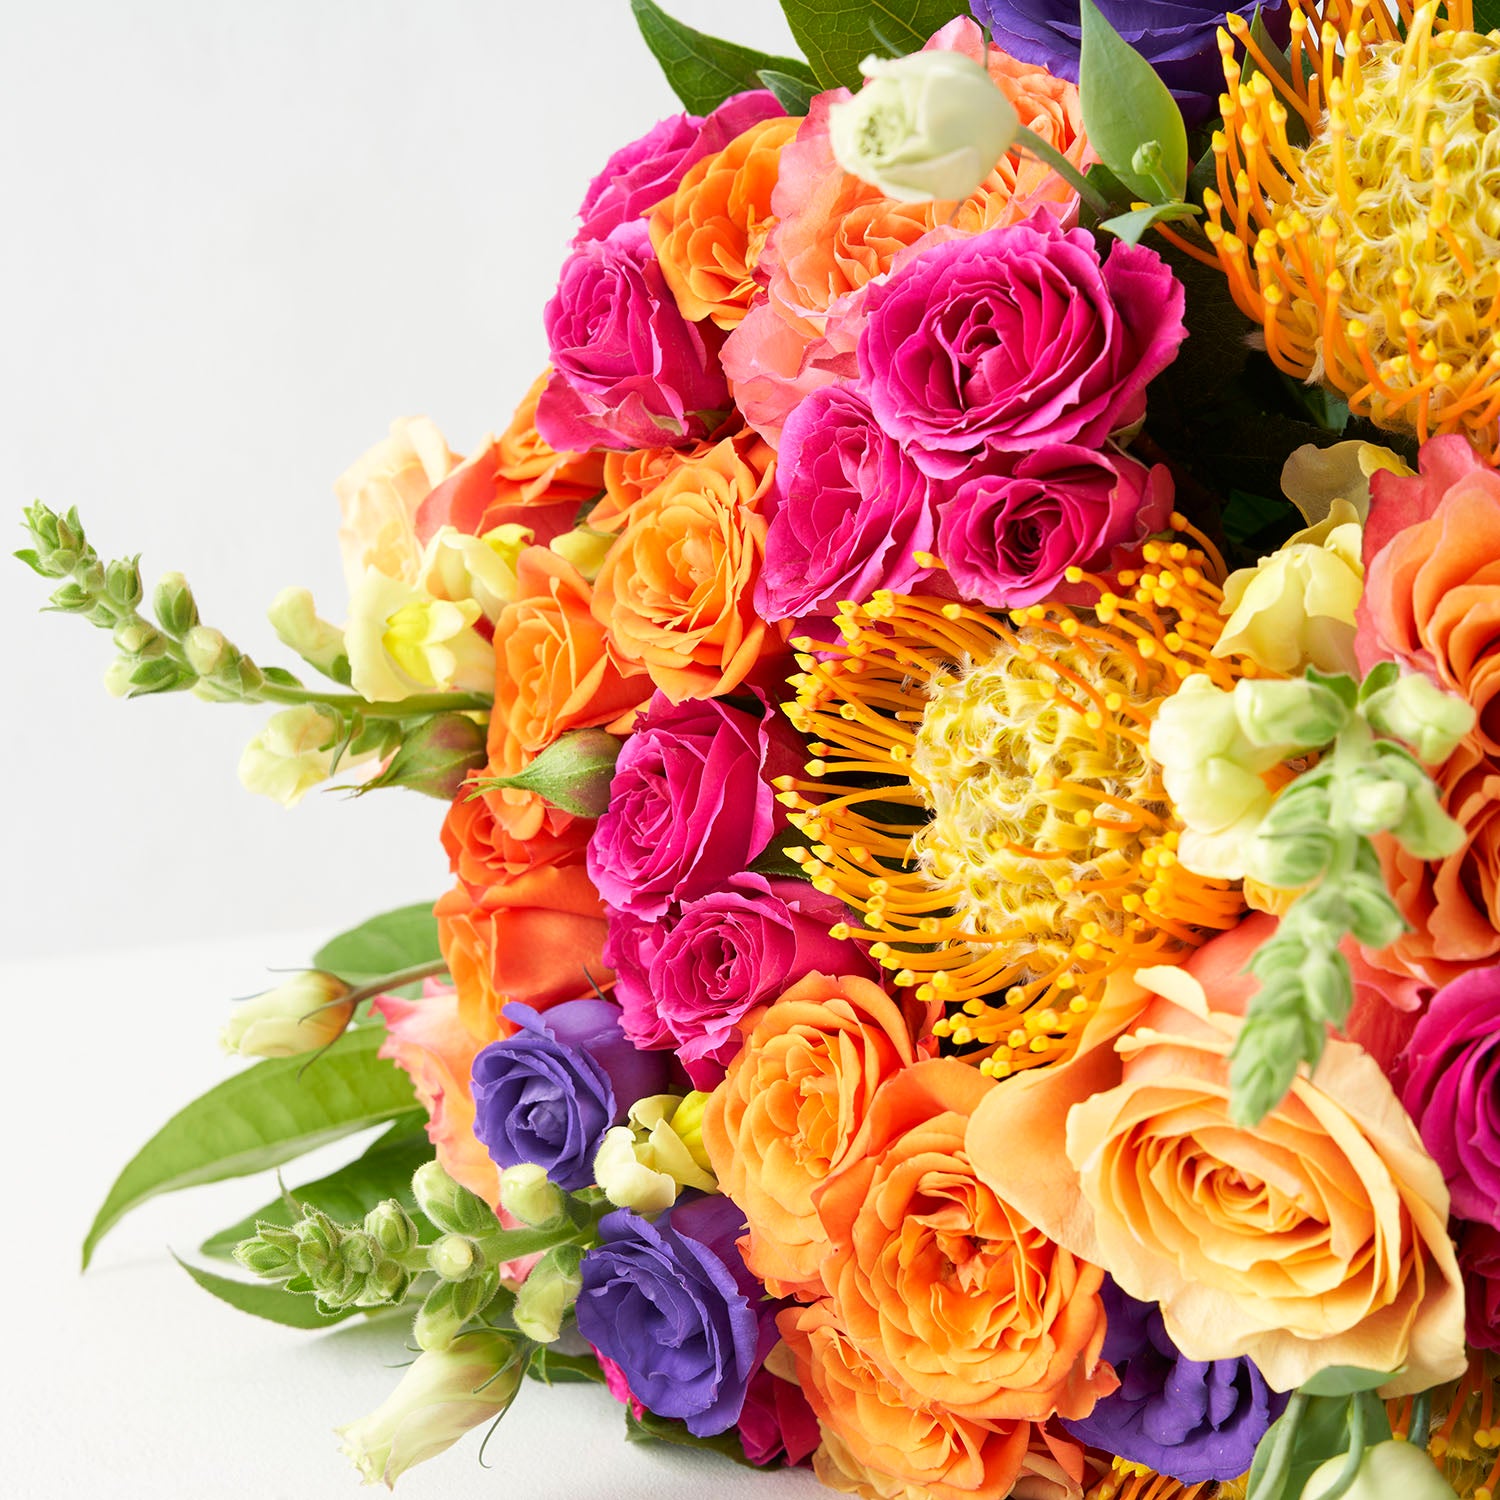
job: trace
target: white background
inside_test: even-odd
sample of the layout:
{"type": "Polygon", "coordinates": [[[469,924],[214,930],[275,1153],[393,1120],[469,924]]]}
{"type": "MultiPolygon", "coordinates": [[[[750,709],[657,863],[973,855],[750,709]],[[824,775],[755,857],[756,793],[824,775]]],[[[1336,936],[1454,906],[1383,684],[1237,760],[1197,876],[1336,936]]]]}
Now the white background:
{"type": "MultiPolygon", "coordinates": [[[[32,497],[79,508],[101,553],[141,552],[148,575],[176,567],[194,583],[206,617],[254,654],[276,659],[263,608],[283,584],[311,585],[333,618],[343,610],[331,481],[400,415],[426,412],[462,452],[502,425],[546,357],[540,323],[586,182],[610,151],[677,107],[636,35],[626,0],[247,0],[0,0],[5,68],[0,97],[0,510],[13,515],[32,497]]],[[[228,998],[261,987],[264,968],[302,962],[318,940],[374,911],[435,895],[446,883],[437,803],[394,791],[357,804],[315,795],[292,814],[240,791],[235,764],[261,713],[174,697],[119,704],[102,692],[109,640],[77,619],[37,615],[45,583],[0,555],[0,994],[4,994],[5,1280],[4,1492],[31,1500],[319,1500],[360,1492],[328,1431],[379,1404],[402,1353],[361,1328],[309,1338],[240,1316],[201,1294],[167,1258],[270,1196],[266,1180],[223,1185],[152,1204],[106,1239],[87,1278],[77,1277],[77,1244],[116,1170],[168,1113],[225,1075],[214,1037],[228,998]]],[[[527,1499],[811,1495],[810,1479],[763,1480],[718,1462],[628,1448],[602,1390],[528,1388],[478,1470],[472,1441],[402,1483],[407,1499],[524,1495],[527,1499]]],[[[773,0],[671,0],[682,19],[774,52],[790,46],[773,0]]]]}

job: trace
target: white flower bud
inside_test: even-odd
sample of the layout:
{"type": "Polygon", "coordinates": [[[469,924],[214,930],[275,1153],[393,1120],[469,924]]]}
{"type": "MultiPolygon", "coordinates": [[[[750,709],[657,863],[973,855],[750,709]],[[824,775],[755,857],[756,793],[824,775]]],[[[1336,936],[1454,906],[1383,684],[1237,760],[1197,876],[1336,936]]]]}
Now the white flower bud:
{"type": "Polygon", "coordinates": [[[330,673],[336,662],[346,654],[343,632],[318,616],[311,592],[304,588],[286,588],[279,593],[268,611],[268,619],[281,642],[320,672],[330,673]]]}
{"type": "Polygon", "coordinates": [[[311,969],[265,993],[236,1005],[220,1037],[226,1051],[244,1057],[266,1058],[296,1056],[328,1045],[344,1032],[354,1011],[350,987],[331,973],[311,969]]]}
{"type": "Polygon", "coordinates": [[[559,1223],[565,1215],[566,1199],[562,1191],[549,1181],[544,1168],[536,1163],[523,1163],[506,1168],[500,1175],[499,1186],[501,1206],[523,1224],[535,1228],[549,1228],[559,1223]]]}
{"type": "Polygon", "coordinates": [[[1371,695],[1365,706],[1366,717],[1379,732],[1408,743],[1420,760],[1429,765],[1438,764],[1447,759],[1477,720],[1474,708],[1462,699],[1439,688],[1421,673],[1405,673],[1390,686],[1371,695]]]}
{"type": "MultiPolygon", "coordinates": [[[[1403,1440],[1388,1440],[1365,1448],[1353,1485],[1343,1493],[1343,1500],[1390,1500],[1397,1495],[1403,1500],[1455,1500],[1455,1492],[1445,1481],[1433,1461],[1420,1447],[1403,1440]]],[[[1319,1500],[1331,1493],[1346,1461],[1346,1455],[1341,1454],[1321,1464],[1309,1478],[1301,1493],[1301,1500],[1319,1500]]]]}

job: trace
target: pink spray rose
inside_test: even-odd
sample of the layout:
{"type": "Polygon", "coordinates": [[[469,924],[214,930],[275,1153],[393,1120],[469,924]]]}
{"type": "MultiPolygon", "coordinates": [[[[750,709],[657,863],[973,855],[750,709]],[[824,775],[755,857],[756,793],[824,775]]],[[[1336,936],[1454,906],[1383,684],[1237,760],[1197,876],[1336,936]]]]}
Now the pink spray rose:
{"type": "Polygon", "coordinates": [[[805,1463],[820,1442],[820,1430],[816,1416],[801,1389],[794,1381],[773,1374],[765,1364],[751,1378],[737,1425],[737,1431],[747,1459],[754,1465],[764,1466],[781,1459],[790,1466],[805,1463]]]}
{"type": "Polygon", "coordinates": [[[937,549],[962,595],[994,607],[1023,606],[1056,594],[1069,566],[1107,567],[1111,548],[1140,540],[1169,523],[1174,491],[1169,471],[1161,465],[1150,468],[1120,454],[1067,443],[1050,443],[1006,466],[1007,472],[981,473],[965,481],[941,507],[937,549]]]}
{"type": "Polygon", "coordinates": [[[913,562],[913,551],[932,551],[935,539],[934,484],[875,422],[867,401],[855,388],[838,385],[817,390],[796,407],[783,428],[764,566],[755,595],[756,609],[771,620],[807,614],[833,615],[840,600],[865,601],[880,587],[909,593],[932,573],[913,562]]]}
{"type": "Polygon", "coordinates": [[[1023,223],[932,246],[871,287],[867,296],[868,319],[857,348],[858,364],[872,408],[883,429],[906,445],[919,466],[938,478],[954,478],[987,453],[1023,453],[1056,441],[1100,448],[1110,433],[1135,423],[1144,415],[1147,383],[1172,361],[1184,336],[1184,289],[1155,251],[1116,240],[1102,264],[1094,237],[1083,229],[1064,231],[1044,210],[1023,223]]]}
{"type": "Polygon", "coordinates": [[[660,918],[643,918],[615,907],[609,911],[607,936],[603,948],[603,960],[615,973],[614,998],[622,1008],[622,1024],[626,1035],[640,1050],[664,1050],[674,1046],[672,1033],[658,1012],[651,985],[651,969],[666,937],[667,927],[660,918]]]}
{"type": "Polygon", "coordinates": [[[1500,1352],[1500,1231],[1486,1224],[1472,1223],[1457,1226],[1456,1239],[1459,1263],[1464,1276],[1467,1312],[1466,1337],[1473,1348],[1500,1352]]]}
{"type": "Polygon", "coordinates": [[[557,290],[543,314],[554,369],[536,410],[536,431],[554,450],[580,452],[600,447],[626,450],[697,442],[716,428],[731,403],[717,354],[720,335],[710,326],[700,327],[683,319],[654,255],[645,221],[630,221],[617,226],[605,239],[586,243],[565,261],[557,290]]]}
{"type": "Polygon", "coordinates": [[[765,89],[733,95],[705,118],[683,113],[661,121],[643,136],[615,151],[590,185],[579,211],[581,226],[573,242],[574,249],[606,237],[620,224],[637,220],[674,192],[687,171],[698,161],[717,152],[755,123],[785,113],[773,94],[765,89]]]}

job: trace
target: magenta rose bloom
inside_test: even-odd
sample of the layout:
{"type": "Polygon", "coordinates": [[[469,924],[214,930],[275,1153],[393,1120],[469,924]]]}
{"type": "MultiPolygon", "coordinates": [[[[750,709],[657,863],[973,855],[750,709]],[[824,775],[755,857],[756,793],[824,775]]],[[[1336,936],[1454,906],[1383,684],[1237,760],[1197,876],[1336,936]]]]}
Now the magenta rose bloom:
{"type": "Polygon", "coordinates": [[[1017,459],[1007,472],[979,474],[963,482],[941,506],[937,549],[962,595],[994,607],[1024,606],[1055,594],[1070,566],[1105,566],[1114,547],[1139,540],[1168,524],[1174,492],[1169,471],[1161,464],[1150,469],[1123,455],[1073,444],[1053,443],[1017,459]]]}
{"type": "Polygon", "coordinates": [[[1500,1352],[1500,1232],[1486,1224],[1473,1223],[1456,1226],[1455,1240],[1466,1293],[1468,1343],[1475,1348],[1500,1352]]]}
{"type": "Polygon", "coordinates": [[[956,478],[986,453],[1023,453],[1057,441],[1099,448],[1111,432],[1134,423],[1144,415],[1147,383],[1173,360],[1185,333],[1183,288],[1155,251],[1116,240],[1102,264],[1094,237],[1084,229],[1062,230],[1051,215],[1041,211],[1026,222],[931,246],[867,290],[868,319],[856,352],[872,410],[883,428],[907,447],[917,464],[936,478],[956,478]]]}
{"type": "Polygon", "coordinates": [[[1453,1216],[1500,1229],[1500,967],[1474,969],[1438,991],[1418,1022],[1401,1060],[1402,1102],[1414,1121],[1429,1152],[1442,1170],[1449,1189],[1453,1216]]]}
{"type": "Polygon", "coordinates": [[[780,1462],[799,1466],[807,1461],[821,1440],[817,1418],[801,1389],[794,1383],[774,1375],[763,1365],[751,1378],[737,1425],[737,1431],[746,1459],[758,1467],[780,1462]]]}
{"type": "Polygon", "coordinates": [[[589,187],[579,211],[581,226],[573,242],[574,249],[606,237],[620,224],[637,220],[674,192],[692,164],[715,153],[756,122],[785,113],[773,94],[764,89],[731,96],[705,118],[683,113],[658,122],[647,134],[614,152],[589,187]]]}
{"type": "Polygon", "coordinates": [[[651,967],[666,937],[668,928],[663,919],[638,917],[628,911],[612,907],[608,912],[607,936],[602,951],[603,961],[615,972],[614,999],[621,1007],[623,1032],[641,1050],[670,1050],[675,1044],[672,1033],[658,1013],[651,987],[651,967]]]}
{"type": "Polygon", "coordinates": [[[689,700],[677,705],[657,692],[619,755],[611,785],[609,806],[597,822],[588,847],[587,869],[607,905],[646,918],[663,916],[671,906],[717,888],[746,869],[766,848],[776,827],[778,812],[772,778],[799,771],[807,755],[801,741],[761,694],[758,716],[717,700],[689,700]]]}
{"type": "Polygon", "coordinates": [[[543,313],[553,370],[536,410],[536,431],[558,451],[584,451],[598,447],[628,449],[694,442],[709,435],[731,403],[717,354],[720,334],[683,319],[652,250],[645,221],[631,221],[617,226],[605,239],[588,242],[565,261],[557,290],[543,313]]]}
{"type": "Polygon", "coordinates": [[[876,421],[865,398],[852,386],[827,386],[812,393],[795,407],[782,430],[764,567],[756,587],[755,606],[765,618],[780,619],[809,614],[832,615],[841,600],[867,601],[880,587],[907,593],[932,573],[913,562],[912,552],[933,550],[936,526],[933,483],[876,421]]]}
{"type": "Polygon", "coordinates": [[[829,928],[849,916],[838,900],[817,892],[805,881],[743,874],[723,889],[686,904],[667,932],[652,962],[647,982],[657,1015],[675,1039],[677,1055],[697,1089],[712,1090],[742,1045],[737,1023],[755,1005],[770,1001],[810,972],[875,975],[867,956],[854,942],[830,937],[829,928]]]}

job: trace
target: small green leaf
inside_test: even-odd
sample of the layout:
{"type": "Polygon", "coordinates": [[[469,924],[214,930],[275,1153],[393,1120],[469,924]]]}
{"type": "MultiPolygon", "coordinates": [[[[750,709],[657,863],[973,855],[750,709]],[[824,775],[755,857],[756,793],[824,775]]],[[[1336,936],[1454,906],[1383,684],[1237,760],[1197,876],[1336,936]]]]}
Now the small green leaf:
{"type": "Polygon", "coordinates": [[[432,961],[440,960],[442,956],[437,934],[437,924],[430,904],[417,904],[381,914],[335,937],[314,955],[313,965],[356,985],[432,961]]]}
{"type": "Polygon", "coordinates": [[[385,1039],[384,1027],[373,1025],[349,1032],[311,1063],[304,1057],[269,1059],[237,1073],[180,1111],[138,1152],[116,1179],[84,1242],[82,1260],[86,1268],[100,1239],[129,1211],[160,1194],[269,1169],[334,1140],[413,1111],[417,1106],[410,1080],[394,1064],[375,1055],[385,1039]]]}
{"type": "Polygon", "coordinates": [[[1397,1372],[1375,1371],[1349,1366],[1332,1366],[1321,1370],[1299,1387],[1306,1395],[1322,1397],[1344,1397],[1362,1391],[1375,1389],[1391,1380],[1397,1372]]]}
{"type": "Polygon", "coordinates": [[[734,94],[763,87],[760,71],[769,70],[811,84],[815,81],[806,64],[797,59],[778,57],[715,38],[675,20],[651,0],[631,0],[631,7],[644,40],[662,68],[668,82],[689,112],[704,116],[734,94]]]}
{"type": "Polygon", "coordinates": [[[815,84],[794,76],[772,69],[760,69],[757,75],[763,85],[771,91],[788,114],[794,116],[805,116],[809,111],[812,100],[816,92],[815,84]]]}
{"type": "Polygon", "coordinates": [[[174,1254],[174,1258],[198,1285],[222,1301],[237,1309],[291,1328],[311,1330],[334,1326],[358,1311],[351,1307],[329,1314],[321,1313],[314,1298],[288,1290],[287,1285],[262,1282],[245,1282],[196,1267],[174,1254]]]}
{"type": "Polygon", "coordinates": [[[1131,244],[1137,244],[1148,229],[1155,223],[1193,218],[1200,211],[1194,207],[1183,203],[1167,203],[1136,209],[1102,222],[1098,227],[1131,244]]]}
{"type": "Polygon", "coordinates": [[[1160,172],[1172,190],[1170,196],[1179,199],[1186,193],[1188,166],[1187,135],[1181,112],[1167,87],[1146,60],[1119,36],[1092,0],[1081,0],[1082,37],[1080,63],[1080,103],[1086,136],[1104,164],[1141,200],[1160,203],[1164,194],[1156,182],[1134,170],[1137,152],[1154,142],[1159,149],[1160,172]]]}
{"type": "Polygon", "coordinates": [[[531,1353],[526,1372],[529,1377],[548,1385],[568,1383],[604,1383],[605,1377],[598,1360],[591,1354],[569,1355],[558,1353],[553,1346],[536,1346],[531,1353]]]}
{"type": "Polygon", "coordinates": [[[935,32],[956,17],[969,15],[969,6],[961,0],[781,0],[782,8],[797,43],[807,57],[818,84],[824,89],[845,86],[858,91],[862,82],[860,63],[869,54],[892,56],[920,51],[935,32]]]}
{"type": "Polygon", "coordinates": [[[716,1452],[742,1465],[754,1467],[746,1457],[741,1443],[733,1430],[709,1437],[699,1437],[691,1433],[683,1422],[662,1417],[648,1411],[638,1418],[626,1407],[626,1435],[630,1441],[640,1443],[660,1441],[673,1445],[716,1452]]]}

